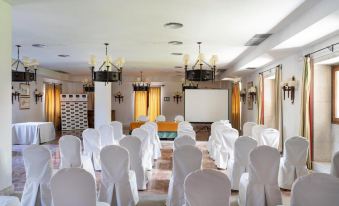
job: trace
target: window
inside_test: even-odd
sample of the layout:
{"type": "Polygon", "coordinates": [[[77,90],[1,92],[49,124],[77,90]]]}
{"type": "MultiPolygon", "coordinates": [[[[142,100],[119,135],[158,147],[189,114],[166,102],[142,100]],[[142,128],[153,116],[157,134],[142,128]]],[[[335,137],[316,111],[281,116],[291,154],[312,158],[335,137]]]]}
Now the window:
{"type": "Polygon", "coordinates": [[[339,124],[339,66],[335,66],[333,67],[332,68],[332,123],[339,124]]]}

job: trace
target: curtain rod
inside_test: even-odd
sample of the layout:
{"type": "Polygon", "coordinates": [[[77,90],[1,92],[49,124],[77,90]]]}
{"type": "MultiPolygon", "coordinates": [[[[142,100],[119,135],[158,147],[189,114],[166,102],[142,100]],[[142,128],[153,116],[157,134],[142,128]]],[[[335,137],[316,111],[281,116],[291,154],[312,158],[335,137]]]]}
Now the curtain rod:
{"type": "Polygon", "coordinates": [[[264,74],[266,72],[271,71],[277,67],[282,65],[280,64],[276,66],[268,69],[264,71],[258,73],[260,74],[264,74]]]}
{"type": "Polygon", "coordinates": [[[328,46],[317,50],[313,52],[309,53],[303,56],[308,57],[314,54],[327,49],[331,51],[332,52],[334,52],[334,46],[339,45],[339,42],[332,44],[328,46]]]}

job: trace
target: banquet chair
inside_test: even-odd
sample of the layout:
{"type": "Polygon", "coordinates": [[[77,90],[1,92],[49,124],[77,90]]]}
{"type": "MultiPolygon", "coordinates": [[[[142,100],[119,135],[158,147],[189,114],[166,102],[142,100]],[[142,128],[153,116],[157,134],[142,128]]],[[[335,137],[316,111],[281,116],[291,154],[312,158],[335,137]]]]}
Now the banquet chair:
{"type": "Polygon", "coordinates": [[[20,201],[18,197],[12,196],[0,196],[0,205],[3,206],[20,206],[20,201]]]}
{"type": "Polygon", "coordinates": [[[204,169],[202,170],[198,170],[191,173],[186,177],[184,184],[185,201],[187,206],[205,206],[209,205],[218,206],[229,206],[230,204],[231,189],[231,185],[230,181],[227,176],[223,173],[216,170],[208,169],[204,169]]]}
{"type": "Polygon", "coordinates": [[[165,122],[166,121],[166,117],[163,115],[158,115],[156,118],[156,122],[165,122]]]}
{"type": "Polygon", "coordinates": [[[339,151],[337,151],[334,155],[332,159],[331,166],[331,173],[330,171],[331,175],[332,175],[338,178],[339,178],[339,151]]]}
{"type": "Polygon", "coordinates": [[[150,135],[150,139],[152,150],[152,156],[155,161],[161,157],[161,144],[160,140],[158,136],[158,132],[157,125],[155,122],[148,122],[146,123],[139,128],[147,128],[147,130],[151,136],[150,135]]]}
{"type": "Polygon", "coordinates": [[[178,125],[178,130],[177,128],[178,131],[183,130],[193,130],[193,127],[189,122],[185,121],[181,121],[183,122],[179,122],[178,125]]]}
{"type": "Polygon", "coordinates": [[[174,139],[173,147],[173,151],[174,150],[182,146],[186,145],[190,145],[194,146],[196,145],[196,141],[192,138],[190,137],[192,136],[184,135],[179,137],[178,137],[174,139]]]}
{"type": "Polygon", "coordinates": [[[71,135],[66,135],[61,137],[59,141],[60,153],[60,159],[61,157],[60,165],[59,169],[66,168],[76,167],[80,167],[82,166],[81,157],[81,142],[79,138],[75,136],[71,135]]]}
{"type": "Polygon", "coordinates": [[[313,173],[308,175],[298,178],[292,187],[292,191],[290,205],[293,206],[333,206],[339,204],[339,179],[328,174],[322,173],[313,173]]]}
{"type": "Polygon", "coordinates": [[[84,170],[80,168],[66,168],[60,170],[55,174],[51,180],[51,190],[53,201],[53,206],[109,206],[109,204],[101,202],[97,202],[96,197],[96,192],[95,181],[91,174],[84,170]]]}
{"type": "Polygon", "coordinates": [[[217,154],[220,149],[222,144],[221,140],[220,131],[225,128],[225,126],[222,122],[218,121],[219,122],[213,122],[211,125],[211,134],[208,141],[207,145],[210,157],[214,160],[217,158],[217,154]]]}
{"type": "Polygon", "coordinates": [[[21,205],[26,206],[52,206],[52,201],[50,187],[50,181],[53,173],[52,166],[51,154],[49,150],[45,147],[40,145],[29,145],[23,152],[23,157],[26,175],[26,180],[21,200],[21,205]]]}
{"type": "Polygon", "coordinates": [[[130,170],[130,163],[129,152],[124,148],[120,146],[116,145],[110,145],[106,146],[101,150],[100,155],[102,170],[101,177],[101,184],[99,192],[99,201],[105,202],[112,206],[135,206],[139,201],[137,185],[135,173],[134,171],[130,170]]]}
{"type": "Polygon", "coordinates": [[[123,133],[123,126],[121,122],[117,121],[114,121],[110,124],[113,128],[113,134],[114,140],[116,143],[120,141],[125,135],[123,133]]]}
{"type": "Polygon", "coordinates": [[[100,136],[101,140],[101,146],[102,148],[108,145],[111,145],[116,144],[114,140],[114,136],[113,127],[109,124],[105,124],[100,126],[98,131],[99,131],[100,136]]]}
{"type": "MultiPolygon", "coordinates": [[[[158,126],[156,122],[148,122],[146,123],[154,127],[155,129],[155,135],[156,139],[159,149],[163,148],[162,147],[158,133],[158,126]]],[[[154,149],[157,150],[157,148],[154,149]]]]}
{"type": "Polygon", "coordinates": [[[148,150],[151,155],[151,161],[153,164],[153,159],[157,159],[155,157],[154,150],[154,146],[155,132],[155,128],[152,126],[146,123],[142,125],[141,124],[140,128],[145,130],[146,131],[147,131],[149,142],[148,146],[148,150]]]}
{"type": "Polygon", "coordinates": [[[183,122],[184,121],[184,117],[181,115],[176,115],[174,119],[175,122],[180,123],[178,122],[183,122]]]}
{"type": "Polygon", "coordinates": [[[137,121],[144,122],[148,122],[149,120],[148,116],[144,115],[140,115],[137,119],[137,121]]]}
{"type": "Polygon", "coordinates": [[[141,128],[137,128],[132,131],[131,135],[136,137],[140,139],[142,143],[142,155],[144,167],[148,170],[151,170],[152,168],[153,161],[152,160],[152,151],[149,150],[150,146],[150,139],[149,135],[147,131],[141,128]]]}
{"type": "Polygon", "coordinates": [[[234,144],[236,140],[239,136],[238,130],[231,128],[226,127],[221,131],[221,141],[222,143],[217,155],[216,162],[217,167],[221,169],[227,169],[228,164],[229,160],[234,158],[233,149],[234,151],[234,144]]]}
{"type": "Polygon", "coordinates": [[[136,175],[137,186],[138,190],[146,190],[147,183],[148,181],[145,167],[144,167],[142,155],[142,143],[140,139],[134,136],[130,136],[128,135],[121,139],[119,143],[121,146],[128,150],[130,159],[130,169],[134,171],[136,175]]]}
{"type": "Polygon", "coordinates": [[[193,139],[195,140],[196,138],[196,132],[193,130],[181,130],[177,131],[177,137],[185,136],[189,136],[193,139]]]}
{"type": "Polygon", "coordinates": [[[245,124],[244,122],[243,129],[243,136],[247,136],[252,137],[252,128],[257,125],[255,122],[246,122],[245,124]]]}
{"type": "Polygon", "coordinates": [[[249,160],[248,173],[243,173],[240,180],[239,189],[239,206],[274,206],[282,204],[282,198],[280,190],[278,184],[278,174],[279,170],[280,154],[278,150],[269,146],[263,145],[264,146],[259,146],[251,151],[249,155],[249,160]]]}
{"type": "Polygon", "coordinates": [[[258,146],[262,145],[262,130],[266,128],[266,126],[262,125],[258,124],[260,125],[256,125],[252,127],[252,133],[251,137],[255,139],[258,143],[258,146]]]}
{"type": "Polygon", "coordinates": [[[100,161],[100,160],[101,140],[99,132],[95,129],[93,129],[89,128],[89,129],[84,130],[82,134],[83,140],[83,145],[84,149],[83,154],[92,160],[94,167],[95,170],[101,170],[100,161]]]}
{"type": "Polygon", "coordinates": [[[189,145],[185,145],[173,151],[173,163],[172,174],[169,185],[167,201],[167,206],[181,206],[185,203],[184,192],[184,181],[187,175],[192,172],[196,170],[201,169],[202,163],[202,153],[197,147],[189,145]]]}
{"type": "Polygon", "coordinates": [[[232,187],[232,190],[239,190],[239,185],[240,179],[242,174],[248,172],[248,162],[249,154],[257,145],[257,141],[254,139],[250,137],[246,136],[242,136],[238,138],[237,138],[234,144],[234,153],[233,157],[235,158],[230,159],[228,164],[226,173],[230,179],[232,187]]]}
{"type": "Polygon", "coordinates": [[[300,177],[308,174],[308,170],[306,166],[307,155],[309,146],[309,142],[305,138],[296,136],[290,138],[285,141],[285,151],[283,156],[280,161],[280,166],[278,180],[279,187],[281,188],[290,190],[294,181],[300,177]]]}
{"type": "Polygon", "coordinates": [[[280,136],[280,132],[278,130],[271,128],[265,128],[267,129],[263,129],[261,135],[261,144],[264,145],[270,146],[277,149],[279,148],[280,136]]]}

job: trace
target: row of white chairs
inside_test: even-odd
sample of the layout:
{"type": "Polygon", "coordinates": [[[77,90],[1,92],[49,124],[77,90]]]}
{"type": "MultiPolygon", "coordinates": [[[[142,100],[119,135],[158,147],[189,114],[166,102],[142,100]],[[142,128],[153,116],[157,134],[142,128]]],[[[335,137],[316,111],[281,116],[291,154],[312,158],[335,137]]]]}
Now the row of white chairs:
{"type": "Polygon", "coordinates": [[[280,132],[277,130],[272,128],[268,128],[264,125],[253,123],[255,122],[245,122],[243,126],[243,136],[249,136],[257,140],[259,146],[260,145],[266,145],[279,149],[280,137],[280,132]]]}
{"type": "MultiPolygon", "coordinates": [[[[137,119],[137,121],[146,122],[148,122],[149,121],[149,117],[145,115],[140,115],[137,119]]],[[[166,117],[163,115],[158,115],[155,120],[157,122],[164,122],[166,121],[166,117]]],[[[181,115],[176,115],[174,119],[175,122],[180,122],[184,121],[184,117],[181,115]]]]}

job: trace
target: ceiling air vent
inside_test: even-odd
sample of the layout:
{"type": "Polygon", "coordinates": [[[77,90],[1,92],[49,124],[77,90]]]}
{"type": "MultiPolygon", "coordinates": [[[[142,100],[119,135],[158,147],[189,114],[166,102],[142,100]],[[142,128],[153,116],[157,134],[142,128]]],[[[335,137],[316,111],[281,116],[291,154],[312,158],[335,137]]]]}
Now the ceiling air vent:
{"type": "Polygon", "coordinates": [[[245,69],[249,70],[255,70],[257,68],[251,67],[245,69]]]}
{"type": "Polygon", "coordinates": [[[253,36],[250,40],[245,43],[245,46],[258,46],[260,44],[269,37],[272,35],[270,34],[257,34],[253,36]]]}

